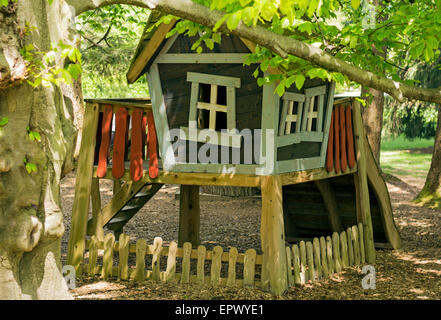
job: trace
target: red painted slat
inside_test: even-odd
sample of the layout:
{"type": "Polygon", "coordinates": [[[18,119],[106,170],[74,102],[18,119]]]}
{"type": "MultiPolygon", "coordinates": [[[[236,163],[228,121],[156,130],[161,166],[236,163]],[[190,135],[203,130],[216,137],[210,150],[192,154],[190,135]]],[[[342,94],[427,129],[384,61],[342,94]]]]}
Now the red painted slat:
{"type": "Polygon", "coordinates": [[[341,168],[342,172],[346,172],[347,167],[347,163],[346,142],[346,131],[345,118],[344,105],[340,105],[339,107],[340,123],[340,140],[341,160],[341,168]]]}
{"type": "Polygon", "coordinates": [[[347,136],[348,156],[348,164],[351,169],[355,167],[356,162],[354,148],[354,139],[352,125],[352,110],[350,105],[349,104],[346,108],[346,116],[347,136]]]}
{"type": "Polygon", "coordinates": [[[331,122],[329,131],[328,144],[327,149],[326,168],[327,172],[331,172],[333,169],[334,165],[333,161],[334,155],[333,156],[334,146],[334,112],[332,112],[331,115],[331,122]]]}
{"type": "Polygon", "coordinates": [[[334,110],[335,113],[334,118],[334,145],[335,147],[334,154],[335,166],[334,164],[335,169],[335,173],[339,173],[340,171],[340,135],[339,114],[339,109],[337,106],[334,110]]]}
{"type": "Polygon", "coordinates": [[[101,142],[99,152],[99,157],[97,171],[97,177],[102,178],[106,175],[107,171],[107,163],[109,151],[110,144],[112,123],[113,113],[111,105],[105,105],[103,108],[103,115],[101,129],[101,142]]]}
{"type": "Polygon", "coordinates": [[[140,107],[133,110],[132,116],[131,137],[130,169],[130,173],[132,181],[138,181],[142,178],[143,174],[143,168],[142,149],[143,145],[142,132],[142,125],[143,111],[140,107]]]}
{"type": "Polygon", "coordinates": [[[149,177],[153,179],[158,177],[159,171],[158,167],[157,144],[157,138],[155,126],[154,121],[153,114],[150,110],[147,114],[147,121],[148,137],[147,137],[149,164],[149,177]]]}
{"type": "Polygon", "coordinates": [[[124,165],[126,145],[126,136],[128,129],[127,122],[128,114],[127,109],[123,108],[119,108],[116,113],[115,122],[115,131],[114,144],[113,157],[112,174],[115,179],[120,179],[124,174],[124,165]]]}
{"type": "Polygon", "coordinates": [[[145,114],[142,119],[142,126],[141,124],[142,132],[142,155],[143,159],[146,159],[146,147],[147,135],[146,131],[147,123],[147,117],[145,114]]]}

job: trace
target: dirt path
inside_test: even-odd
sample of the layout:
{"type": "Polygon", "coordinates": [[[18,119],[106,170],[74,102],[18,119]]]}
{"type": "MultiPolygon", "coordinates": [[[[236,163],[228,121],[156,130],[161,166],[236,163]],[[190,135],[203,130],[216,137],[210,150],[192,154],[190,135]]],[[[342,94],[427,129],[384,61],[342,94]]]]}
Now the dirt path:
{"type": "MultiPolygon", "coordinates": [[[[424,181],[413,179],[407,182],[397,179],[389,179],[388,185],[393,205],[395,220],[403,240],[403,248],[397,251],[377,250],[376,275],[376,290],[364,290],[361,285],[363,275],[360,268],[349,268],[340,274],[314,284],[291,288],[283,297],[276,297],[256,289],[219,288],[147,282],[142,285],[137,285],[130,282],[107,282],[96,279],[84,279],[72,293],[78,299],[441,299],[441,211],[426,209],[411,203],[424,181]]],[[[201,241],[208,249],[220,244],[224,248],[234,246],[243,252],[249,248],[260,248],[259,230],[260,226],[260,199],[228,200],[201,200],[201,241]]],[[[125,228],[125,233],[129,234],[133,239],[140,238],[151,240],[156,236],[162,237],[166,243],[177,239],[179,201],[175,199],[176,186],[165,186],[137,215],[125,228]]],[[[71,174],[62,181],[63,206],[67,231],[63,239],[63,258],[66,253],[70,215],[72,206],[75,174],[71,174]]],[[[109,182],[101,181],[101,187],[103,204],[110,199],[112,187],[109,182]]]]}

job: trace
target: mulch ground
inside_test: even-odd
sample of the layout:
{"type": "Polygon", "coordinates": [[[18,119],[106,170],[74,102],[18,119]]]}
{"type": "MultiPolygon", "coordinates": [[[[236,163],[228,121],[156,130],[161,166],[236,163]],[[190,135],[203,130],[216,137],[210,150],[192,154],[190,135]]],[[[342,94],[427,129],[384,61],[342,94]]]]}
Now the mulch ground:
{"type": "MultiPolygon", "coordinates": [[[[362,279],[365,275],[361,272],[361,268],[348,268],[341,273],[315,283],[291,288],[282,296],[276,296],[258,289],[218,287],[159,283],[150,281],[140,284],[124,281],[104,281],[98,278],[84,278],[77,281],[77,288],[70,292],[77,299],[246,299],[441,299],[441,211],[424,208],[411,203],[424,181],[414,180],[406,182],[400,179],[388,177],[387,182],[393,205],[395,221],[403,240],[403,248],[399,250],[377,250],[377,257],[375,266],[376,276],[376,289],[362,289],[362,279]]],[[[219,199],[201,199],[201,243],[210,249],[217,245],[222,246],[225,250],[232,246],[243,252],[250,248],[260,251],[260,211],[261,201],[255,198],[241,199],[230,199],[223,197],[219,199]]],[[[164,240],[164,245],[177,240],[179,201],[174,197],[178,186],[167,185],[137,214],[125,228],[124,232],[131,236],[132,241],[142,238],[152,243],[154,238],[158,236],[164,240]]],[[[63,179],[61,187],[66,229],[62,244],[62,256],[65,261],[76,174],[72,173],[63,179]]],[[[112,193],[112,184],[107,181],[100,181],[101,193],[103,205],[110,200],[112,193]]]]}

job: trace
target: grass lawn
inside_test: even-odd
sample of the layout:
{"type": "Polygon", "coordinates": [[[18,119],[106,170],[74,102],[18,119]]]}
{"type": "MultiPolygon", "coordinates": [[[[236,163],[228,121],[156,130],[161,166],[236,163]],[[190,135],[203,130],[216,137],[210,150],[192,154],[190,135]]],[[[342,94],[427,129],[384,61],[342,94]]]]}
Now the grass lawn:
{"type": "Polygon", "coordinates": [[[404,136],[400,136],[392,139],[382,140],[381,145],[381,151],[390,151],[405,150],[419,148],[417,149],[424,148],[433,147],[434,143],[434,139],[419,139],[407,140],[404,136]]]}
{"type": "Polygon", "coordinates": [[[395,176],[404,177],[408,176],[419,179],[425,179],[430,166],[432,155],[434,139],[421,139],[407,140],[401,136],[395,139],[382,141],[381,149],[380,162],[381,167],[384,172],[395,176]]]}

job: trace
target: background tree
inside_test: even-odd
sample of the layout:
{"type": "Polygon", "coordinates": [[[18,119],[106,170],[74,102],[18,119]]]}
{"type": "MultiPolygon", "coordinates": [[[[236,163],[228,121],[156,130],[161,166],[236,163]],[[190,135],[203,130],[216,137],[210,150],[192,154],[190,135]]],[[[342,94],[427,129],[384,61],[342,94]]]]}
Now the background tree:
{"type": "Polygon", "coordinates": [[[62,84],[62,80],[72,80],[72,74],[79,74],[79,66],[74,62],[79,62],[78,52],[71,45],[76,45],[78,39],[72,36],[73,17],[69,6],[61,1],[56,1],[51,5],[45,0],[22,0],[15,2],[1,1],[0,18],[0,117],[1,121],[0,138],[0,299],[70,299],[66,284],[61,274],[60,251],[60,238],[64,231],[63,217],[60,204],[60,181],[63,175],[71,170],[77,129],[74,124],[75,104],[73,94],[75,90],[71,81],[62,84]]]}
{"type": "MultiPolygon", "coordinates": [[[[416,201],[430,207],[441,208],[441,109],[440,105],[431,106],[432,108],[436,107],[437,111],[437,123],[434,142],[434,147],[431,164],[424,186],[416,198],[416,201]]],[[[417,70],[415,78],[420,81],[422,86],[431,87],[437,87],[441,86],[441,74],[440,67],[441,57],[434,63],[421,65],[417,70]]]]}
{"type": "MultiPolygon", "coordinates": [[[[384,99],[384,93],[375,89],[362,87],[361,96],[368,96],[366,107],[362,109],[362,115],[367,137],[377,164],[380,164],[381,132],[382,134],[383,121],[384,99]]],[[[384,4],[383,1],[377,0],[372,0],[369,2],[364,2],[371,5],[366,9],[376,13],[370,17],[375,19],[379,22],[383,22],[387,19],[382,12],[384,4]]],[[[372,44],[372,52],[377,55],[381,56],[383,60],[387,58],[387,47],[382,47],[380,51],[372,44]]]]}
{"type": "Polygon", "coordinates": [[[130,63],[146,23],[150,11],[144,8],[124,5],[111,5],[106,7],[96,9],[83,13],[76,18],[75,26],[82,39],[80,46],[80,50],[82,54],[83,69],[82,84],[84,95],[88,98],[105,98],[144,97],[149,97],[145,76],[134,84],[128,86],[126,78],[127,67],[130,63]]]}

